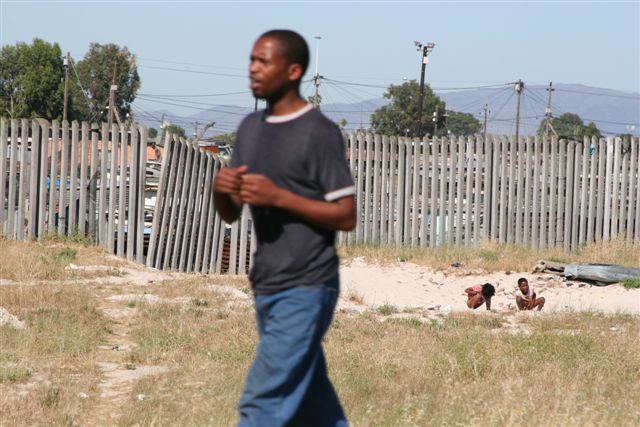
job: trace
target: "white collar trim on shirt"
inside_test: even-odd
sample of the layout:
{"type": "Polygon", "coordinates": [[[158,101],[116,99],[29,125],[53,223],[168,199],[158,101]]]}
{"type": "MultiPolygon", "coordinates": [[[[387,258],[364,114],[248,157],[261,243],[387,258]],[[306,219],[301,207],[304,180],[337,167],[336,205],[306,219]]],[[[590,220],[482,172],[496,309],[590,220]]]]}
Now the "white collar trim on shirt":
{"type": "Polygon", "coordinates": [[[270,115],[265,118],[266,122],[273,123],[282,123],[294,120],[303,115],[309,111],[313,108],[313,104],[307,104],[307,105],[296,111],[292,113],[284,115],[278,116],[270,115]]]}

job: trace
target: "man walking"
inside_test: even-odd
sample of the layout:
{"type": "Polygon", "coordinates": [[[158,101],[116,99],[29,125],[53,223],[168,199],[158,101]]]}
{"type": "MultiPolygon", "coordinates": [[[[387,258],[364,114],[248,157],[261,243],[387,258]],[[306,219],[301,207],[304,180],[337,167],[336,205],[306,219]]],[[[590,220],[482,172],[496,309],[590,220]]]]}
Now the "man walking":
{"type": "Polygon", "coordinates": [[[239,405],[240,417],[239,426],[347,426],[346,420],[338,398],[328,377],[321,341],[331,322],[339,291],[338,260],[334,243],[336,230],[353,230],[356,220],[353,181],[344,156],[344,142],[339,128],[300,97],[299,86],[309,62],[309,49],[304,39],[297,33],[287,30],[272,30],[260,36],[253,46],[250,61],[250,87],[255,97],[267,100],[268,108],[245,117],[238,130],[236,144],[229,167],[221,170],[214,181],[215,208],[227,223],[238,219],[243,203],[250,204],[257,237],[257,246],[250,278],[254,292],[259,342],[255,359],[249,373],[239,405]]]}

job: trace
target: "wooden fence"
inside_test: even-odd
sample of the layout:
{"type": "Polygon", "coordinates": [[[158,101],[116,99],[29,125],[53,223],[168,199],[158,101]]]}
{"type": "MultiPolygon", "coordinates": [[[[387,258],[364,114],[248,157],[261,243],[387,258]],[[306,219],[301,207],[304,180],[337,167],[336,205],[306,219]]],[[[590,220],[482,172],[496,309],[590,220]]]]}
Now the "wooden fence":
{"type": "Polygon", "coordinates": [[[66,235],[75,233],[91,238],[112,253],[140,262],[144,260],[144,203],[145,175],[147,130],[139,126],[127,127],[114,125],[110,131],[107,124],[93,128],[87,123],[48,122],[44,120],[9,120],[2,118],[0,124],[0,197],[3,203],[0,213],[0,233],[6,240],[40,239],[48,233],[66,235]]]}
{"type": "MultiPolygon", "coordinates": [[[[338,242],[348,245],[366,243],[422,246],[473,245],[485,240],[543,248],[560,247],[569,250],[584,244],[614,239],[640,242],[640,146],[638,138],[623,141],[617,138],[577,141],[522,138],[518,143],[507,137],[439,139],[416,140],[367,134],[353,134],[346,136],[346,156],[355,179],[358,220],[355,231],[338,233],[338,242]]],[[[171,134],[166,137],[152,223],[147,243],[144,224],[147,131],[142,126],[91,129],[89,124],[0,119],[0,137],[0,199],[5,201],[0,213],[0,232],[7,239],[35,239],[53,231],[61,234],[78,233],[89,236],[115,254],[158,268],[170,268],[190,272],[243,274],[248,270],[255,245],[250,215],[246,206],[239,221],[229,226],[215,213],[211,188],[214,176],[227,163],[217,156],[171,134]]]]}
{"type": "Polygon", "coordinates": [[[613,138],[575,142],[555,139],[523,138],[517,143],[508,137],[470,138],[440,139],[423,141],[374,135],[352,134],[347,138],[347,157],[355,180],[359,221],[354,232],[339,234],[339,242],[346,244],[363,243],[431,246],[446,245],[472,245],[484,240],[538,247],[561,247],[567,250],[586,243],[612,239],[639,241],[640,203],[639,142],[637,138],[625,141],[613,138]]]}

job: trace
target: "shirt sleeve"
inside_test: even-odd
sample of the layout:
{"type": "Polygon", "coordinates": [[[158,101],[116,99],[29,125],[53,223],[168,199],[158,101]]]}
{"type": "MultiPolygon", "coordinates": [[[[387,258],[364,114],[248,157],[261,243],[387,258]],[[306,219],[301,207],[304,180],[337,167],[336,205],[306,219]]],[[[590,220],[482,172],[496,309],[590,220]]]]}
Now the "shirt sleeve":
{"type": "Polygon", "coordinates": [[[317,145],[319,152],[318,151],[317,179],[324,194],[325,201],[334,201],[347,196],[355,194],[355,188],[352,176],[345,157],[345,146],[342,134],[337,126],[327,130],[322,136],[317,145]]]}

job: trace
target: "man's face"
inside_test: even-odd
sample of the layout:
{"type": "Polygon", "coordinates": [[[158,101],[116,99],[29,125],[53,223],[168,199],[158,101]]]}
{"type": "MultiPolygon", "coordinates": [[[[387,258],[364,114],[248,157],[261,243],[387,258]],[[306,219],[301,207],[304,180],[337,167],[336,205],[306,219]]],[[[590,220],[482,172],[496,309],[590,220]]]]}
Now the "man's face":
{"type": "Polygon", "coordinates": [[[520,289],[523,293],[527,293],[528,291],[528,282],[523,282],[518,285],[520,289]]]}
{"type": "Polygon", "coordinates": [[[290,85],[291,66],[281,53],[281,49],[279,43],[276,39],[268,37],[263,37],[256,41],[252,50],[250,60],[249,74],[250,80],[250,87],[255,97],[270,100],[277,98],[279,94],[284,92],[290,85]]]}

